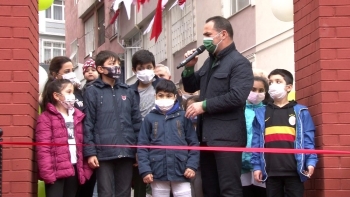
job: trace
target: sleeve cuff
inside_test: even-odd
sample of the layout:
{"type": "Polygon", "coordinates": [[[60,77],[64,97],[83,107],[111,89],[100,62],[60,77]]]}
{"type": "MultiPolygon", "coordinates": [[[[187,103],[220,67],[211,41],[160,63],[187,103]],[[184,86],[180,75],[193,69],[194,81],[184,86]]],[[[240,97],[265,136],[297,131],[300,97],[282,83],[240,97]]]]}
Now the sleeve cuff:
{"type": "Polygon", "coordinates": [[[193,74],[194,72],[194,66],[190,66],[192,67],[186,67],[182,73],[183,78],[184,77],[187,77],[193,74]]]}
{"type": "Polygon", "coordinates": [[[143,172],[145,173],[141,173],[141,177],[143,178],[148,175],[153,173],[151,172],[143,172]]]}
{"type": "Polygon", "coordinates": [[[206,110],[206,105],[207,107],[206,102],[206,101],[205,99],[202,103],[202,107],[205,112],[206,110]]]}

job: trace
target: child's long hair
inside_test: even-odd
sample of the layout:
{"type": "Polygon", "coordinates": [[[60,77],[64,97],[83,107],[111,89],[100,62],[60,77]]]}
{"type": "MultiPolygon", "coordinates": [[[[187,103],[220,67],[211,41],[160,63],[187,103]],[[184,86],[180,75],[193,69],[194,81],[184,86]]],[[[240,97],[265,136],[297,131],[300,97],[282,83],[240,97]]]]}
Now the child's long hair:
{"type": "Polygon", "coordinates": [[[259,81],[263,83],[265,91],[266,91],[265,94],[265,99],[261,102],[265,105],[270,102],[272,101],[273,103],[273,101],[268,92],[269,90],[269,86],[268,82],[266,78],[262,76],[254,76],[254,81],[259,81]]]}
{"type": "MultiPolygon", "coordinates": [[[[63,64],[68,63],[66,62],[71,62],[71,59],[67,58],[69,57],[62,56],[58,56],[56,57],[55,57],[51,60],[49,68],[48,79],[45,85],[42,93],[42,97],[44,97],[44,95],[47,95],[47,87],[50,82],[54,81],[56,76],[61,68],[62,68],[63,64]]],[[[43,101],[41,104],[41,109],[43,109],[47,106],[45,105],[43,101]]],[[[43,111],[45,110],[41,110],[43,111]]]]}
{"type": "Polygon", "coordinates": [[[60,93],[68,84],[72,84],[69,80],[65,79],[57,79],[53,81],[47,83],[46,90],[45,94],[41,95],[43,96],[43,100],[42,105],[41,107],[42,111],[46,111],[46,107],[48,103],[55,105],[57,104],[57,100],[53,97],[53,93],[56,93],[54,92],[60,93]]]}

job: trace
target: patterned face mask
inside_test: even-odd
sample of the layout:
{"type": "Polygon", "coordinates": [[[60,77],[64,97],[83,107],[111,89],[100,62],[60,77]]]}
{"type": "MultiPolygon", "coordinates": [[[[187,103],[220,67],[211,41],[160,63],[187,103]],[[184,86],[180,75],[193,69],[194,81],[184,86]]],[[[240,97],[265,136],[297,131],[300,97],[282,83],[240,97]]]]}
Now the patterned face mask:
{"type": "Polygon", "coordinates": [[[74,107],[75,102],[76,98],[75,100],[75,95],[73,94],[64,95],[60,94],[61,95],[66,98],[64,99],[66,100],[62,101],[60,100],[61,103],[63,107],[64,107],[69,110],[73,109],[74,107]]]}
{"type": "Polygon", "coordinates": [[[115,66],[109,67],[102,67],[108,71],[108,73],[106,75],[107,77],[115,79],[119,79],[121,74],[121,69],[119,65],[115,66]]]}

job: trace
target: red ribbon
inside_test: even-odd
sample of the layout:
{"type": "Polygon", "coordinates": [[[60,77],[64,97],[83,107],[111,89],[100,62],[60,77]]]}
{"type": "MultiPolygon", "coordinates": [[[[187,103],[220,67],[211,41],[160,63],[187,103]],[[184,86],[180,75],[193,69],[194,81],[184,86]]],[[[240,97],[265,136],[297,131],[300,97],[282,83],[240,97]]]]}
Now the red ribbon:
{"type": "MultiPolygon", "coordinates": [[[[350,154],[350,151],[328,150],[324,150],[302,149],[293,149],[271,148],[256,148],[234,147],[212,147],[190,146],[160,146],[154,145],[150,146],[144,145],[93,145],[79,144],[74,145],[80,146],[95,146],[108,147],[131,148],[142,148],[161,149],[184,150],[191,150],[210,151],[214,151],[237,152],[259,152],[270,153],[293,154],[298,153],[311,154],[350,154]]],[[[62,146],[73,145],[75,144],[64,144],[50,143],[28,142],[0,142],[0,144],[5,145],[19,145],[23,146],[27,145],[36,146],[62,146]]]]}

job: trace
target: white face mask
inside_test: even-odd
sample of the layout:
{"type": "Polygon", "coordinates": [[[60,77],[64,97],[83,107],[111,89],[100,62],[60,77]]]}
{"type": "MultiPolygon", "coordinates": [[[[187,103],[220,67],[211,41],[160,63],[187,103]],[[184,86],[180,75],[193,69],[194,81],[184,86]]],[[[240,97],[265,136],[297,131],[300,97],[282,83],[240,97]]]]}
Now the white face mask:
{"type": "Polygon", "coordinates": [[[78,87],[80,87],[81,83],[80,82],[77,78],[75,73],[73,72],[69,72],[71,73],[63,74],[62,77],[64,79],[70,80],[73,84],[74,85],[78,87]]]}
{"type": "Polygon", "coordinates": [[[75,100],[75,95],[73,94],[65,95],[65,96],[61,94],[61,95],[65,97],[65,100],[64,101],[60,101],[63,106],[67,109],[70,110],[74,108],[74,104],[76,99],[75,100]]]}
{"type": "Polygon", "coordinates": [[[171,99],[157,99],[159,100],[155,100],[155,105],[158,106],[158,107],[161,111],[166,112],[170,110],[174,105],[174,103],[175,101],[171,99]]]}
{"type": "Polygon", "coordinates": [[[145,69],[146,70],[138,71],[137,71],[136,75],[138,79],[139,80],[144,84],[150,84],[148,83],[152,82],[153,79],[155,75],[153,70],[145,69]]]}
{"type": "Polygon", "coordinates": [[[247,100],[251,103],[255,105],[259,104],[260,103],[264,100],[265,96],[265,93],[261,93],[253,92],[251,91],[249,95],[247,100]]]}
{"type": "Polygon", "coordinates": [[[272,99],[275,100],[275,99],[279,100],[283,98],[287,95],[287,91],[285,89],[286,85],[281,83],[280,84],[274,83],[272,83],[269,87],[269,93],[272,99]]]}

